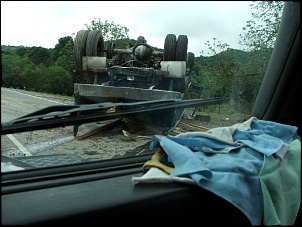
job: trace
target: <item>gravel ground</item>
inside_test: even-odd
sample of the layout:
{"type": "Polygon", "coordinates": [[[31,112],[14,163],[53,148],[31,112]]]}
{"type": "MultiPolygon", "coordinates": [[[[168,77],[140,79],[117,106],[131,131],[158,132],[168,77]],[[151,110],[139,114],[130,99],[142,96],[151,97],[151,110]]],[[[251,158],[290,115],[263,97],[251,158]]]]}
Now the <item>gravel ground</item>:
{"type": "Polygon", "coordinates": [[[244,122],[244,121],[249,119],[250,116],[247,114],[227,114],[207,113],[202,113],[202,112],[192,117],[188,115],[184,115],[181,122],[186,123],[188,123],[198,125],[206,128],[225,127],[231,126],[235,124],[244,122]],[[198,116],[204,116],[205,120],[197,120],[198,116]]]}

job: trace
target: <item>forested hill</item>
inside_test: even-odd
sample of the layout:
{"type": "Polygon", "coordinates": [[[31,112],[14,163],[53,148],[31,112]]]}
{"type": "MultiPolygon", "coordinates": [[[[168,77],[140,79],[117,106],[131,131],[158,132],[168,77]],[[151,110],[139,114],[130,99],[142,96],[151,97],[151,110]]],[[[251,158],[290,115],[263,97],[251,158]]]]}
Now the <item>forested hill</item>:
{"type": "MultiPolygon", "coordinates": [[[[250,60],[252,58],[257,58],[261,59],[268,57],[272,50],[270,49],[266,52],[261,51],[251,52],[247,52],[240,50],[235,49],[231,49],[222,52],[216,55],[210,56],[205,56],[199,55],[201,56],[195,56],[195,64],[202,64],[200,65],[209,64],[213,64],[217,59],[222,58],[220,57],[227,54],[232,55],[236,58],[236,60],[242,65],[247,64],[250,60]]],[[[2,45],[1,48],[1,53],[6,54],[10,54],[15,55],[17,54],[17,50],[21,48],[32,48],[30,47],[18,46],[2,45]]],[[[151,47],[157,50],[161,50],[162,52],[162,49],[154,47],[151,47]]],[[[47,48],[51,52],[55,48],[47,48]]],[[[130,42],[135,43],[135,41],[133,38],[130,42]]]]}
{"type": "Polygon", "coordinates": [[[15,55],[17,50],[18,49],[24,46],[15,46],[5,45],[1,45],[1,54],[10,54],[15,55]]]}
{"type": "MultiPolygon", "coordinates": [[[[266,62],[269,60],[272,50],[273,49],[268,49],[264,51],[256,51],[248,52],[240,50],[234,49],[230,49],[228,50],[227,50],[212,56],[202,56],[196,57],[195,55],[195,64],[197,64],[203,66],[208,66],[213,65],[219,62],[223,59],[232,59],[243,68],[251,68],[247,66],[250,66],[251,62],[259,62],[260,64],[261,60],[262,60],[266,62]]],[[[256,71],[257,65],[254,65],[255,68],[252,69],[252,71],[256,71]]],[[[252,73],[254,72],[249,72],[252,73]]]]}

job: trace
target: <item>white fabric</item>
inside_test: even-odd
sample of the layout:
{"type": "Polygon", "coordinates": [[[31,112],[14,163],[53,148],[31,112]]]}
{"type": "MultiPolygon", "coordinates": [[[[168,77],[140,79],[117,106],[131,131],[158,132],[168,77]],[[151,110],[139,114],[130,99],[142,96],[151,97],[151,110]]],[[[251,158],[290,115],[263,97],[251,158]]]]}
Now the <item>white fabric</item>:
{"type": "Polygon", "coordinates": [[[168,174],[156,167],[151,167],[143,176],[139,177],[132,177],[132,180],[133,184],[144,183],[162,183],[177,182],[189,184],[195,184],[195,183],[191,178],[181,177],[172,177],[168,174]]]}

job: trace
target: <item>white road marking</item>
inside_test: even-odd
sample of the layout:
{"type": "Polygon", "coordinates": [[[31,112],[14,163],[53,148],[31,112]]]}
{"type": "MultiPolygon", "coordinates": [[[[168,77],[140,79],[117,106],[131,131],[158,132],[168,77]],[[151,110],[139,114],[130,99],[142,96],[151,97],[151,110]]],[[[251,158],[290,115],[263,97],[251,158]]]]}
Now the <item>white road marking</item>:
{"type": "MultiPolygon", "coordinates": [[[[16,138],[12,135],[11,134],[7,134],[7,136],[16,146],[21,152],[23,152],[24,155],[28,156],[32,155],[16,138]]],[[[8,91],[17,93],[22,95],[29,96],[35,98],[36,98],[47,101],[57,103],[62,105],[66,105],[66,104],[51,100],[39,97],[34,96],[32,95],[26,94],[16,91],[11,90],[6,88],[2,88],[0,89],[6,90],[8,91]]]]}
{"type": "Polygon", "coordinates": [[[31,153],[29,152],[28,151],[13,135],[9,134],[7,134],[7,136],[16,146],[25,156],[31,156],[31,153]]]}
{"type": "Polygon", "coordinates": [[[14,91],[6,88],[2,88],[0,89],[6,90],[12,92],[13,92],[27,96],[40,99],[43,100],[56,103],[63,105],[67,105],[66,104],[59,102],[43,98],[27,94],[22,93],[17,91],[14,91]]]}

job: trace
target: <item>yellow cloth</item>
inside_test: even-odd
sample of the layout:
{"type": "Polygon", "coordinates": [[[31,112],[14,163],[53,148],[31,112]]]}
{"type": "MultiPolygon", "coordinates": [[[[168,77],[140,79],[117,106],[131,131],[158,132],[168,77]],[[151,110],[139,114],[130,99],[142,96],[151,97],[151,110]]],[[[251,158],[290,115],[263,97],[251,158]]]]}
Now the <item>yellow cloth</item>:
{"type": "Polygon", "coordinates": [[[159,161],[159,158],[161,154],[160,151],[158,151],[152,156],[151,160],[149,160],[143,165],[142,169],[144,173],[148,171],[151,167],[156,167],[160,169],[165,172],[165,173],[170,174],[174,171],[174,167],[170,167],[164,164],[159,161]]]}

